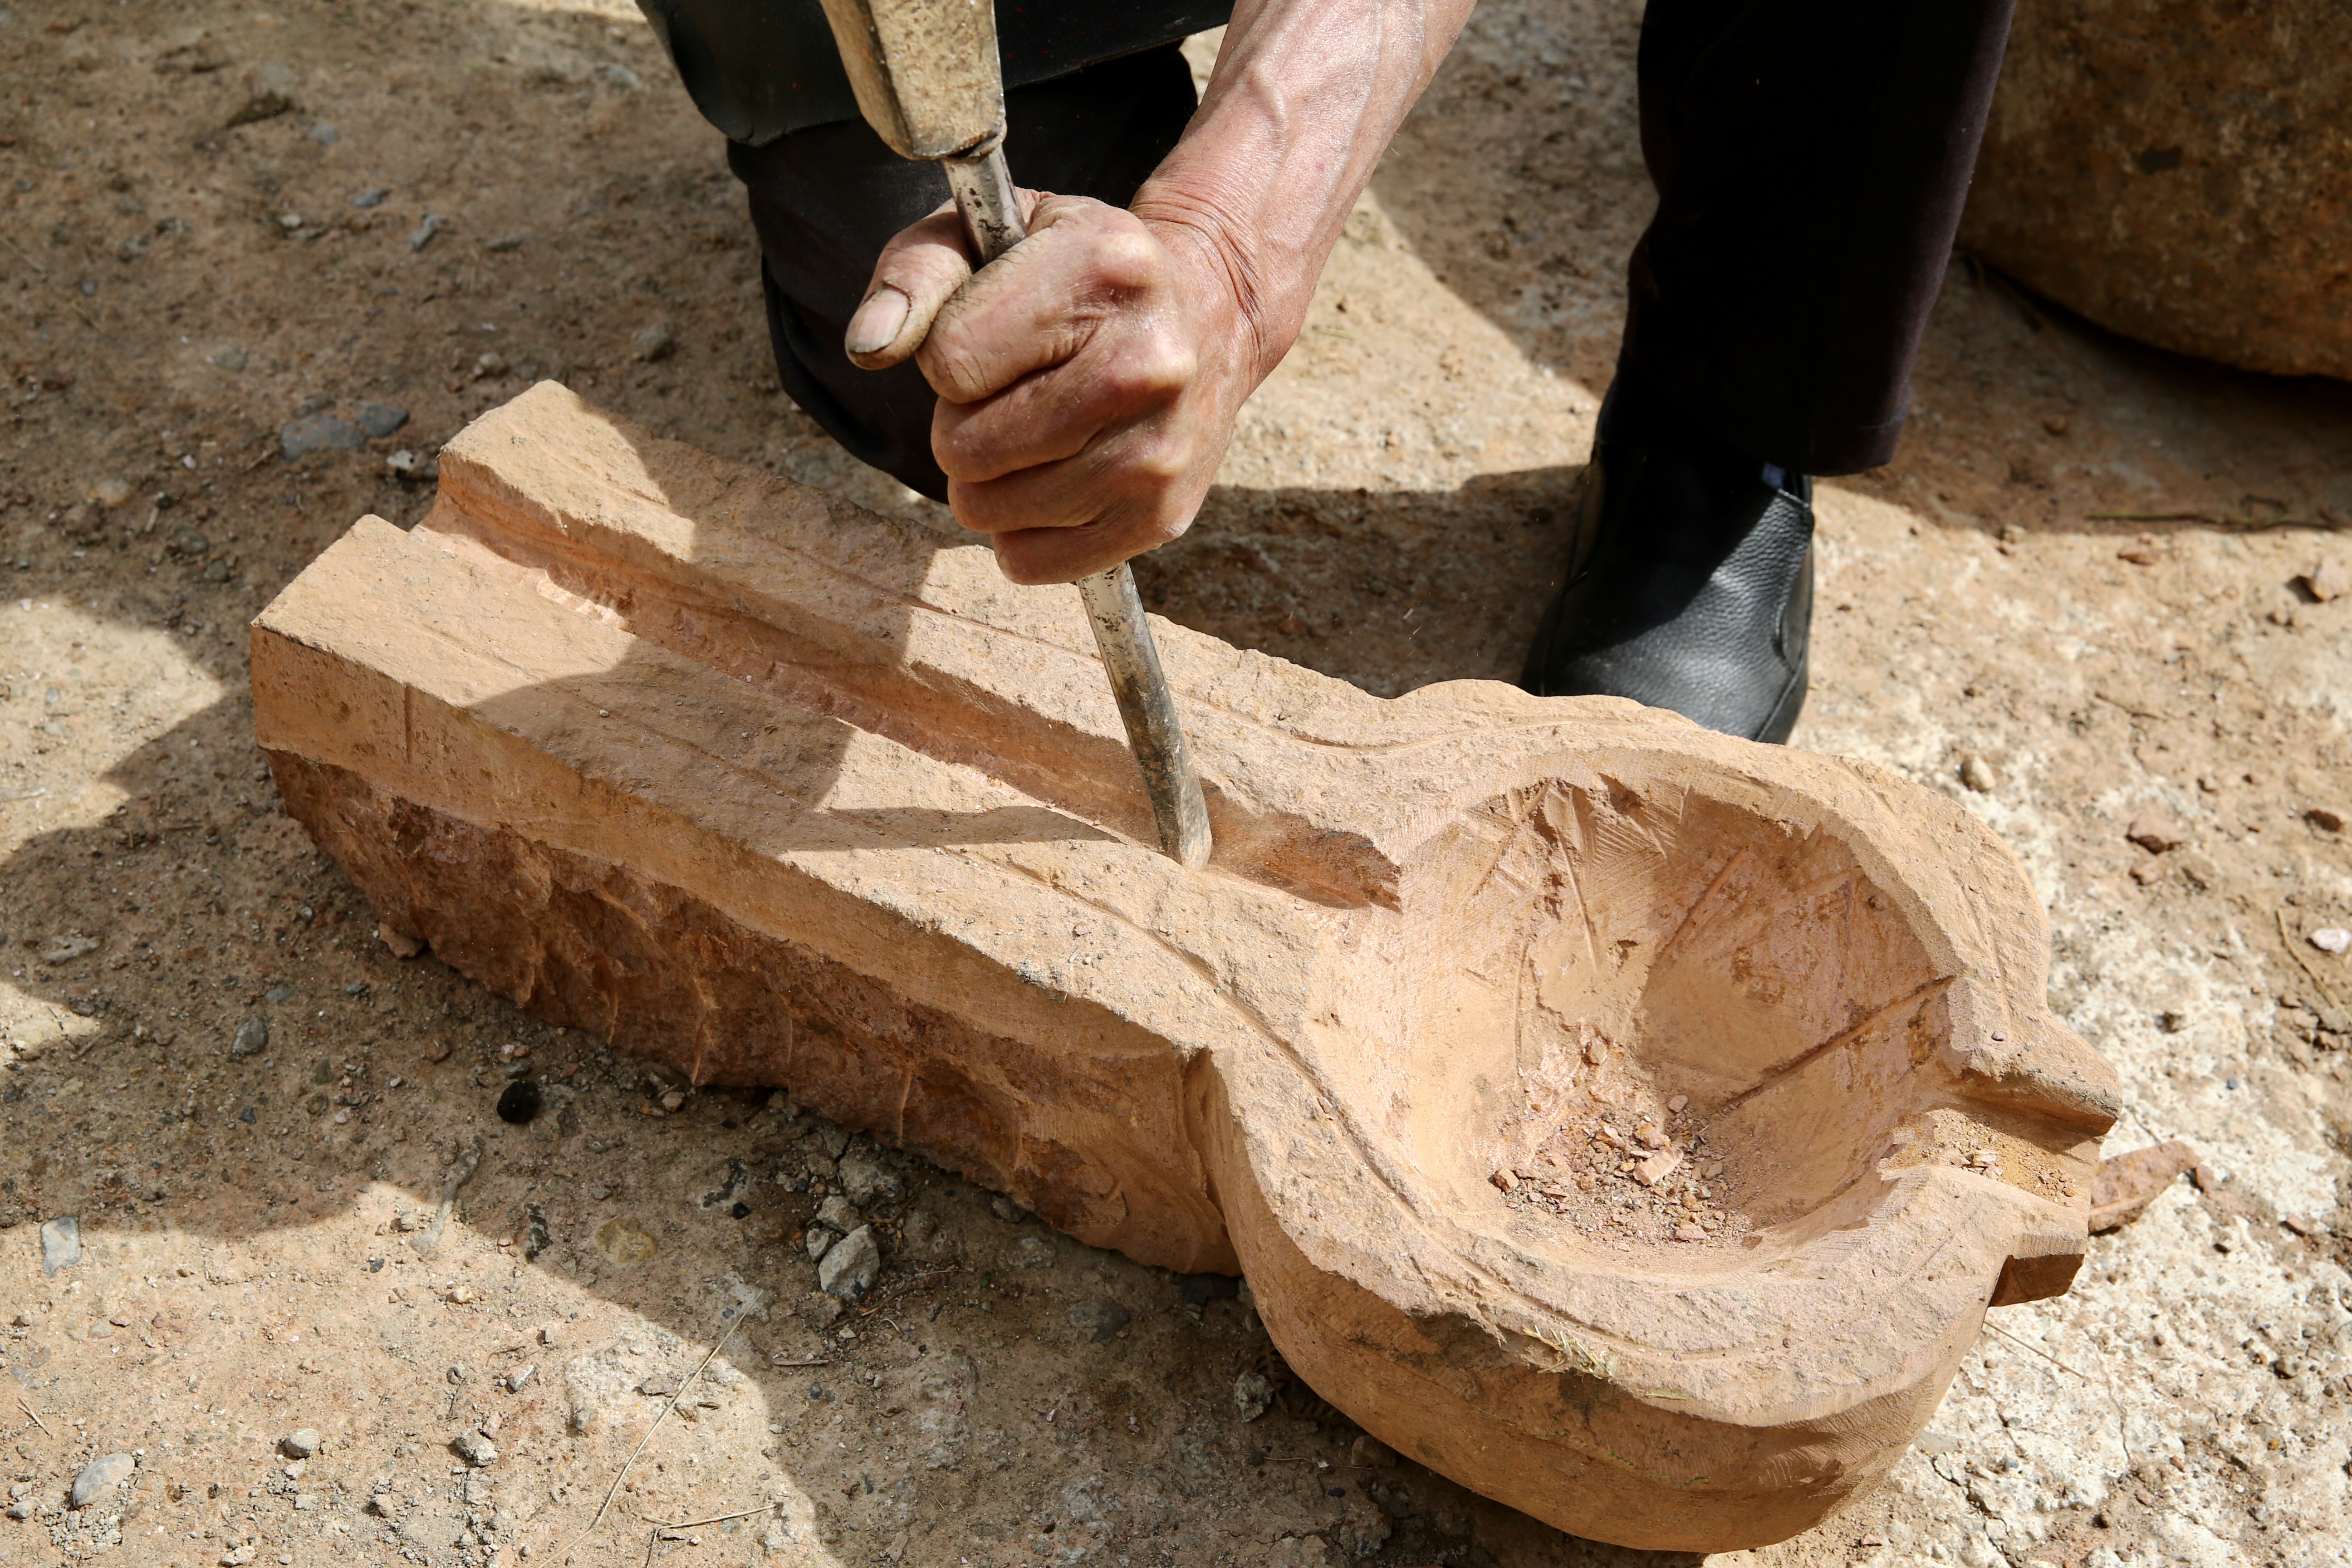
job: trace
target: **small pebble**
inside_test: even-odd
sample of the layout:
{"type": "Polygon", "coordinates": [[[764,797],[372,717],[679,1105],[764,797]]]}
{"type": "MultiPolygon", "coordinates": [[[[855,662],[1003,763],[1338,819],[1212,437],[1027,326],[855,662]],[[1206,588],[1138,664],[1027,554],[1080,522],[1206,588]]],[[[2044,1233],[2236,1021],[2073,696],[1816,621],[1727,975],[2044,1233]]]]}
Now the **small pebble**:
{"type": "Polygon", "coordinates": [[[43,1223],[40,1234],[44,1276],[53,1276],[60,1269],[81,1263],[83,1257],[78,1218],[70,1215],[43,1223]]]}
{"type": "Polygon", "coordinates": [[[245,1058],[260,1054],[269,1045],[269,1030],[265,1019],[251,1016],[239,1026],[229,1047],[229,1054],[232,1058],[245,1058]]]}
{"type": "Polygon", "coordinates": [[[1074,1304],[1067,1311],[1067,1320],[1098,1343],[1108,1342],[1129,1324],[1131,1316],[1128,1310],[1115,1301],[1106,1299],[1092,1299],[1074,1304]]]}
{"type": "Polygon", "coordinates": [[[1979,753],[1968,752],[1961,760],[1958,775],[1964,786],[1974,793],[1990,794],[1999,787],[1999,777],[1991,766],[1979,753]]]}
{"type": "Polygon", "coordinates": [[[648,327],[635,334],[633,342],[636,357],[645,362],[653,363],[667,359],[675,353],[677,346],[675,341],[667,331],[658,327],[648,327]]]}
{"type": "Polygon", "coordinates": [[[69,1498],[69,1507],[76,1510],[86,1508],[110,1491],[130,1476],[137,1465],[131,1453],[118,1452],[99,1458],[82,1468],[74,1481],[69,1498]]]}
{"type": "Polygon", "coordinates": [[[364,445],[368,436],[358,426],[325,414],[309,414],[290,421],[280,429],[279,441],[281,456],[289,462],[318,451],[357,449],[364,445]]]}
{"type": "Polygon", "coordinates": [[[486,1468],[495,1462],[499,1456],[496,1447],[478,1430],[470,1428],[457,1436],[450,1445],[453,1451],[469,1465],[478,1468],[486,1468]]]}
{"type": "Polygon", "coordinates": [[[870,1226],[861,1226],[829,1248],[817,1266],[819,1289],[843,1301],[854,1301],[865,1296],[878,1280],[881,1268],[880,1252],[870,1226]]]}
{"type": "Polygon", "coordinates": [[[350,205],[352,208],[363,210],[376,207],[391,194],[389,187],[375,186],[364,189],[351,198],[350,205]]]}
{"type": "Polygon", "coordinates": [[[392,435],[405,425],[410,417],[407,411],[395,405],[364,400],[359,405],[354,423],[372,438],[381,438],[392,435]]]}
{"type": "Polygon", "coordinates": [[[2352,949],[2352,930],[2337,927],[2323,927],[2310,932],[2308,939],[2312,946],[2327,953],[2340,955],[2352,949]]]}
{"type": "Polygon", "coordinates": [[[529,1079],[520,1079],[508,1085],[496,1102],[496,1113],[502,1121],[516,1125],[529,1124],[541,1110],[541,1093],[535,1082],[529,1079]]]}
{"type": "Polygon", "coordinates": [[[288,1458],[299,1460],[311,1458],[320,1450],[322,1439],[317,1429],[305,1427],[290,1432],[280,1438],[278,1447],[288,1458]]]}

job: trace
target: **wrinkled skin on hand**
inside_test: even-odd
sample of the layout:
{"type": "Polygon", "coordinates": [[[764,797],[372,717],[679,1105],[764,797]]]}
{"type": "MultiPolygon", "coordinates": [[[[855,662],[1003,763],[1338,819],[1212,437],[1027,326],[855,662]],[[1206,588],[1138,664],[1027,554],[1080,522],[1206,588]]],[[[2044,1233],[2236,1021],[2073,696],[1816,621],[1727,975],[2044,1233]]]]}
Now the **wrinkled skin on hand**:
{"type": "Polygon", "coordinates": [[[1222,460],[1239,407],[1259,379],[1256,352],[1228,289],[1210,268],[1189,265],[1184,234],[1089,198],[1022,192],[1030,237],[976,275],[962,222],[950,204],[898,235],[885,250],[846,338],[854,363],[876,370],[913,358],[940,398],[933,428],[933,451],[950,482],[949,502],[960,521],[991,536],[1003,571],[1017,584],[1066,581],[1109,567],[1175,538],[1189,525],[1222,460]]]}
{"type": "Polygon", "coordinates": [[[1023,193],[1031,237],[976,275],[960,217],[947,206],[900,234],[885,250],[845,343],[854,363],[878,369],[914,358],[940,397],[932,440],[959,520],[990,535],[1005,574],[1022,584],[1070,580],[1109,567],[1181,534],[1213,479],[1242,404],[1296,342],[1324,262],[1401,121],[1456,37],[1474,0],[1237,0],[1198,113],[1126,211],[1087,198],[1023,193]]]}

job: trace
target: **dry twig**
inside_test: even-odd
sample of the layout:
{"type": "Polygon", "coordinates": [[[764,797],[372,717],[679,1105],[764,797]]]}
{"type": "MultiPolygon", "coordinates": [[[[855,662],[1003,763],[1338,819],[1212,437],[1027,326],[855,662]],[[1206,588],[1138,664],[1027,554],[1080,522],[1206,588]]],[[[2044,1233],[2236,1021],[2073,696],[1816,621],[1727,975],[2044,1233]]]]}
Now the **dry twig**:
{"type": "Polygon", "coordinates": [[[689,1376],[682,1380],[621,1468],[611,1484],[595,1515],[587,1526],[557,1551],[567,1550],[595,1530],[604,1519],[627,1474],[666,1417],[674,1410],[686,1390],[698,1381],[705,1370],[730,1341],[749,1312],[739,1311],[734,1321],[689,1376]]]}
{"type": "Polygon", "coordinates": [[[772,1512],[776,1505],[770,1503],[758,1507],[723,1515],[687,1521],[668,1521],[655,1520],[641,1513],[637,1515],[641,1521],[667,1530],[682,1530],[723,1522],[772,1512]]]}
{"type": "Polygon", "coordinates": [[[17,1402],[24,1412],[40,1429],[53,1440],[57,1440],[56,1434],[45,1425],[37,1412],[20,1397],[17,1402]]]}
{"type": "Polygon", "coordinates": [[[2283,908],[2274,911],[2283,943],[2289,955],[2313,983],[2330,1007],[2338,1013],[2345,1012],[2344,1005],[2317,971],[2303,955],[2286,921],[2283,908]]]}

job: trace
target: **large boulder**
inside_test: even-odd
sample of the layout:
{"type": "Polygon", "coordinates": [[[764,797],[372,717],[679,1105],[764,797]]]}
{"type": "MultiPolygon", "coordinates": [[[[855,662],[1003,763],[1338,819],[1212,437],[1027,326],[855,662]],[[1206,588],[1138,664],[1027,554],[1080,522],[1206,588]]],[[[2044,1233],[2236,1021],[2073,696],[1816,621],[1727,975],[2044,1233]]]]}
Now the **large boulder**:
{"type": "Polygon", "coordinates": [[[2265,372],[2352,376],[2352,6],[2340,0],[2020,0],[2001,82],[1988,127],[1960,243],[2038,291],[2116,331],[2154,344],[2265,372]]]}

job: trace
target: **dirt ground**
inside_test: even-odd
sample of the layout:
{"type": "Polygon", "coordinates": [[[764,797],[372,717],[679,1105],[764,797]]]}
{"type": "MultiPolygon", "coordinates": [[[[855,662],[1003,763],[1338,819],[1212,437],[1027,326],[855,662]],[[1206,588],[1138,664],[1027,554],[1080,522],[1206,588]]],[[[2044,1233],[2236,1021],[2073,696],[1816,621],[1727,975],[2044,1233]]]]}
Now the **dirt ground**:
{"type": "MultiPolygon", "coordinates": [[[[900,512],[926,507],[845,458],[775,391],[742,202],[644,26],[612,0],[16,4],[0,13],[0,1421],[10,1450],[0,1561],[212,1563],[1554,1565],[1643,1558],[1560,1536],[1383,1453],[1286,1376],[1231,1281],[1179,1279],[1082,1247],[908,1152],[863,1150],[782,1097],[669,1084],[379,941],[363,901],[282,813],[251,738],[246,621],[361,513],[416,520],[436,443],[537,376],[554,376],[652,428],[900,512]],[[879,1300],[836,1319],[796,1237],[846,1156],[893,1240],[879,1300]],[[67,1489],[94,1459],[124,1454],[126,1473],[73,1509],[67,1489]],[[538,1120],[509,1127],[492,1107],[518,1079],[541,1086],[538,1120]],[[1255,1371],[1280,1397],[1245,1422],[1233,1389],[1255,1371]],[[296,430],[363,444],[284,457],[287,426],[296,430]],[[639,1442],[644,1450],[600,1525],[597,1505],[639,1442]]],[[[1996,1313],[1934,1424],[1886,1488],[1820,1529],[1738,1562],[2076,1568],[2340,1563],[2352,1531],[2352,1335],[2344,1205],[2352,965],[2307,937],[2350,924],[2352,387],[2244,376],[2121,343],[1957,261],[1924,353],[1910,435],[1892,468],[1823,485],[1813,697],[1795,743],[1870,759],[1965,802],[2016,847],[2050,906],[2056,1005],[2123,1073],[2126,1110],[2109,1151],[2182,1137],[2210,1167],[2092,1251],[2069,1297],[1996,1313]]],[[[1482,9],[1350,222],[1297,352],[1249,408],[1223,479],[1191,536],[1139,565],[1164,614],[1391,695],[1440,679],[1512,675],[1559,563],[1563,515],[1614,349],[1622,260],[1648,208],[1632,121],[1634,0],[1501,0],[1482,9]]]]}

